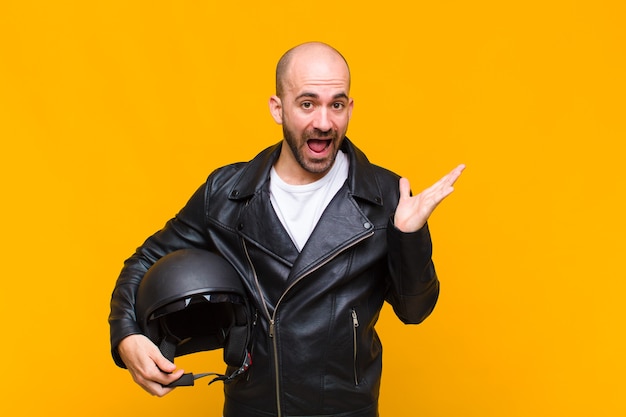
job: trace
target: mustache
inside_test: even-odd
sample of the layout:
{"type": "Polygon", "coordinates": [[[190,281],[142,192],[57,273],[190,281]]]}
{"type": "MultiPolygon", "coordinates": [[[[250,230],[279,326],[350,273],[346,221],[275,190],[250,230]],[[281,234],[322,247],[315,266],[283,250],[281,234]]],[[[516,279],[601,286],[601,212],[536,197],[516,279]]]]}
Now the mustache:
{"type": "Polygon", "coordinates": [[[337,133],[334,129],[330,129],[326,131],[323,131],[319,129],[315,128],[314,128],[304,132],[304,138],[308,140],[309,139],[333,139],[337,137],[337,133]]]}

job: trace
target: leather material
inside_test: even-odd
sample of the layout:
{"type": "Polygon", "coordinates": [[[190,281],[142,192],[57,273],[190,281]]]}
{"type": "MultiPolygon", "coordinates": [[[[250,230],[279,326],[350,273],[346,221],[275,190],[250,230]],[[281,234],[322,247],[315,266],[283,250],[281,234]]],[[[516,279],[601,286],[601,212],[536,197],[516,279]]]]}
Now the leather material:
{"type": "Polygon", "coordinates": [[[390,302],[399,318],[406,323],[420,323],[433,311],[439,292],[439,284],[431,258],[432,249],[428,226],[408,235],[395,229],[392,219],[399,198],[398,175],[372,164],[346,137],[342,147],[351,160],[348,180],[327,207],[302,252],[298,253],[271,206],[268,185],[270,168],[280,152],[280,143],[265,150],[250,162],[234,164],[215,170],[184,207],[163,229],[152,236],[125,263],[112,296],[110,318],[112,352],[117,365],[124,366],[116,352],[116,345],[127,335],[139,332],[133,308],[136,288],[147,268],[164,254],[180,248],[195,247],[217,252],[233,265],[241,277],[257,314],[256,326],[253,330],[252,365],[245,376],[225,385],[225,416],[267,416],[279,414],[285,416],[341,415],[370,417],[376,415],[381,371],[382,346],[374,328],[384,301],[390,302]]]}

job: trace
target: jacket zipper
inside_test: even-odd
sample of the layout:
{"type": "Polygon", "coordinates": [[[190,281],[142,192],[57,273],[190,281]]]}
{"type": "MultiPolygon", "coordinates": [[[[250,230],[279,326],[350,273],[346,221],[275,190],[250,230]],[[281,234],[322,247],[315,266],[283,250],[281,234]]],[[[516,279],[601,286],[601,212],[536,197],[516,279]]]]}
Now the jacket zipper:
{"type": "MultiPolygon", "coordinates": [[[[292,282],[281,295],[275,306],[273,314],[270,314],[254,267],[249,255],[245,239],[242,236],[242,242],[247,260],[253,272],[256,287],[263,304],[263,308],[270,325],[269,330],[269,336],[272,341],[272,347],[274,358],[275,383],[277,412],[277,417],[282,417],[282,410],[280,398],[280,388],[278,358],[278,350],[277,341],[275,337],[275,321],[279,305],[289,291],[298,283],[303,279],[331,261],[344,251],[349,249],[364,240],[374,235],[373,230],[371,232],[330,256],[327,260],[317,266],[305,274],[302,275],[292,282]]],[[[356,380],[356,366],[355,368],[355,382],[356,380]]],[[[355,346],[355,359],[356,357],[356,344],[355,346]]],[[[356,338],[356,328],[354,337],[356,338]]]]}
{"type": "Polygon", "coordinates": [[[357,358],[357,329],[359,325],[358,317],[355,308],[352,308],[351,313],[352,317],[353,349],[353,371],[355,387],[359,385],[358,375],[357,358]]]}

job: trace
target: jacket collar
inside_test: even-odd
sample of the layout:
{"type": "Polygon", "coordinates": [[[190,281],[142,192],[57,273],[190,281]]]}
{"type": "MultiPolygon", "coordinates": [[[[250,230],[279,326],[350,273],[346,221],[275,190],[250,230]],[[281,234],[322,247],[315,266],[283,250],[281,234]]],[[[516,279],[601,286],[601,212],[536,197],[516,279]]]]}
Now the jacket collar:
{"type": "MultiPolygon", "coordinates": [[[[348,185],[353,196],[376,205],[383,205],[383,195],[374,168],[370,163],[365,154],[361,151],[346,137],[343,142],[341,149],[348,154],[350,163],[348,177],[348,185]]],[[[271,168],[281,152],[282,141],[264,150],[248,163],[229,193],[229,198],[233,200],[247,199],[260,190],[269,180],[271,168]]]]}

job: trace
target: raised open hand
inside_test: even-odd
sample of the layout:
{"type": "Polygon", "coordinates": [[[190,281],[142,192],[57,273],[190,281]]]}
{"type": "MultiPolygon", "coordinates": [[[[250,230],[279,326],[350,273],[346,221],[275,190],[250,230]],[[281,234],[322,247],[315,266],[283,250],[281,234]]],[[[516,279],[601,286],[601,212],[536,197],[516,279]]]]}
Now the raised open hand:
{"type": "Polygon", "coordinates": [[[454,190],[453,185],[466,167],[462,164],[455,168],[430,187],[415,196],[411,196],[409,179],[401,178],[399,182],[400,194],[399,202],[394,217],[394,224],[400,231],[408,233],[417,231],[425,225],[428,219],[436,207],[454,190]]]}

